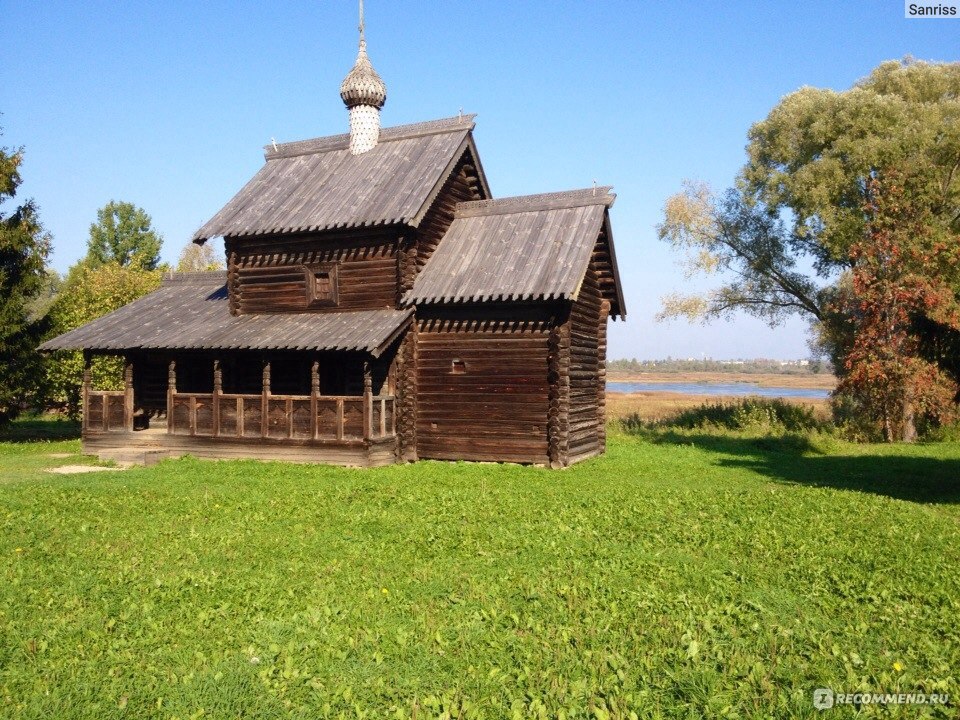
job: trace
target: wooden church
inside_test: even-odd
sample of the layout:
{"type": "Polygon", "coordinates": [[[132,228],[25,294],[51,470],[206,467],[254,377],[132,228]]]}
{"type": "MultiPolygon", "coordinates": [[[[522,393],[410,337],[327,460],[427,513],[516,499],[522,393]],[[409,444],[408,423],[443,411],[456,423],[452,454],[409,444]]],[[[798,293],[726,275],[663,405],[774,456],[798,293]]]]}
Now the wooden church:
{"type": "Polygon", "coordinates": [[[361,26],[359,55],[340,90],[350,115],[350,134],[267,146],[263,168],[192,238],[197,243],[224,237],[227,272],[177,274],[164,281],[160,289],[116,311],[45,343],[41,350],[81,349],[86,361],[83,388],[83,444],[86,452],[142,451],[146,457],[185,454],[212,458],[244,457],[369,466],[422,459],[505,461],[562,467],[604,452],[606,330],[608,317],[625,317],[609,215],[615,196],[604,187],[493,200],[473,138],[473,115],[380,129],[380,115],[387,89],[368,60],[361,26]],[[124,390],[112,392],[91,387],[90,361],[95,354],[121,355],[125,362],[124,390]]]}

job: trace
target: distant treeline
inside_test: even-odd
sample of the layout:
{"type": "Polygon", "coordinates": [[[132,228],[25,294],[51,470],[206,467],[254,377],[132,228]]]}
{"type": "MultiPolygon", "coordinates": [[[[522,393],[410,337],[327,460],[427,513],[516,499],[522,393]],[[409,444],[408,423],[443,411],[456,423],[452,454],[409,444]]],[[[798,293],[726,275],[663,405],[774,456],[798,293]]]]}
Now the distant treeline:
{"type": "Polygon", "coordinates": [[[664,359],[652,360],[622,359],[608,361],[608,371],[631,372],[708,372],[753,373],[810,374],[830,373],[831,369],[828,363],[817,360],[791,360],[787,361],[766,359],[732,360],[692,359],[680,359],[668,357],[664,359]]]}

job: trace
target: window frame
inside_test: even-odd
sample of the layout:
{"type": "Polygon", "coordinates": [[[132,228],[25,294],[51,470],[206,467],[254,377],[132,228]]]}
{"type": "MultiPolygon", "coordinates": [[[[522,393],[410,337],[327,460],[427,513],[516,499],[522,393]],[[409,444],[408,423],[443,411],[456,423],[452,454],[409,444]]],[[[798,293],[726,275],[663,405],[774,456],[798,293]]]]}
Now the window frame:
{"type": "Polygon", "coordinates": [[[323,262],[304,265],[304,270],[306,277],[306,304],[308,308],[327,307],[335,307],[339,305],[339,262],[323,262]],[[331,287],[329,297],[317,298],[317,274],[326,273],[329,277],[331,287]]]}

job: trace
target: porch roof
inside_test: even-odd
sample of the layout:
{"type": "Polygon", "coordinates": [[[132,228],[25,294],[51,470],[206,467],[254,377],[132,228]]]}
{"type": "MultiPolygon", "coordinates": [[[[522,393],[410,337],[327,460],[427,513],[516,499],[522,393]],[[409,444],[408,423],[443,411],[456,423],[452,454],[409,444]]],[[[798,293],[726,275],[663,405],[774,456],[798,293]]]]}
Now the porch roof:
{"type": "Polygon", "coordinates": [[[182,273],[166,279],[159,289],[111,313],[48,341],[39,346],[42,351],[69,350],[115,351],[134,350],[314,350],[364,351],[379,356],[408,324],[414,311],[386,309],[345,312],[230,315],[224,272],[211,273],[182,273]]]}

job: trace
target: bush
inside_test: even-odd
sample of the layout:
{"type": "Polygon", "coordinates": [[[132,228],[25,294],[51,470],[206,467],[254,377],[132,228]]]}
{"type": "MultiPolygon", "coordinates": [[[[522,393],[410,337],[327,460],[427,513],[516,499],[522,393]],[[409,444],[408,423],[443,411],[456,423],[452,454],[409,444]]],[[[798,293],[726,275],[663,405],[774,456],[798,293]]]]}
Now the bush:
{"type": "Polygon", "coordinates": [[[771,399],[749,397],[740,400],[706,403],[682,411],[671,417],[657,421],[645,423],[639,416],[634,415],[622,421],[623,429],[627,432],[645,427],[689,429],[721,428],[731,430],[761,430],[771,432],[788,432],[827,431],[832,427],[829,422],[819,418],[813,408],[804,405],[792,404],[779,398],[771,399]]]}

